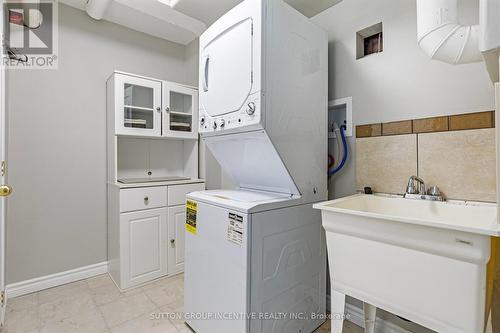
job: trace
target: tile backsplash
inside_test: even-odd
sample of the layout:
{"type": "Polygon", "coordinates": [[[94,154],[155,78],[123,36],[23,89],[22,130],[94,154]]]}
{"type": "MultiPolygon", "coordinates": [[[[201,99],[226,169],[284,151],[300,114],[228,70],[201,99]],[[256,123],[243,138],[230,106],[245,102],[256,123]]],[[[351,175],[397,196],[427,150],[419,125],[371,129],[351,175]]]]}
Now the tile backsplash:
{"type": "Polygon", "coordinates": [[[356,141],[356,183],[358,189],[362,189],[367,186],[378,192],[395,193],[404,193],[406,186],[409,177],[417,174],[417,135],[412,134],[408,135],[385,136],[365,138],[358,138],[356,141]]]}
{"type": "Polygon", "coordinates": [[[451,199],[457,199],[496,202],[496,165],[495,142],[495,129],[480,129],[478,130],[455,131],[423,134],[418,136],[418,172],[420,177],[430,184],[436,184],[451,199]]]}
{"type": "Polygon", "coordinates": [[[376,128],[378,124],[372,125],[363,125],[357,130],[356,149],[356,186],[360,190],[369,185],[376,192],[404,194],[409,176],[417,175],[425,180],[427,185],[437,185],[448,199],[496,202],[496,165],[494,115],[491,111],[472,114],[440,117],[410,121],[412,125],[412,134],[408,134],[408,121],[379,124],[383,131],[369,135],[365,128],[376,128]],[[384,125],[391,130],[384,132],[384,125]]]}

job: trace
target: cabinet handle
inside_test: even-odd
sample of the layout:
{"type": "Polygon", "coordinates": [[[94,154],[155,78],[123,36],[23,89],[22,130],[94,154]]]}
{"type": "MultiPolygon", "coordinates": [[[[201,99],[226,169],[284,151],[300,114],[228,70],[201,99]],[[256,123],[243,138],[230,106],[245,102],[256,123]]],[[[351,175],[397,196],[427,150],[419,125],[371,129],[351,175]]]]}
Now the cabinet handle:
{"type": "Polygon", "coordinates": [[[175,246],[175,239],[171,239],[170,242],[172,246],[175,246]]]}
{"type": "Polygon", "coordinates": [[[166,112],[170,112],[170,107],[167,106],[165,109],[166,112]]]}
{"type": "Polygon", "coordinates": [[[161,107],[158,107],[156,108],[157,112],[161,112],[161,107]]]}
{"type": "Polygon", "coordinates": [[[144,199],[144,201],[149,201],[149,197],[147,196],[145,196],[144,199]]]}

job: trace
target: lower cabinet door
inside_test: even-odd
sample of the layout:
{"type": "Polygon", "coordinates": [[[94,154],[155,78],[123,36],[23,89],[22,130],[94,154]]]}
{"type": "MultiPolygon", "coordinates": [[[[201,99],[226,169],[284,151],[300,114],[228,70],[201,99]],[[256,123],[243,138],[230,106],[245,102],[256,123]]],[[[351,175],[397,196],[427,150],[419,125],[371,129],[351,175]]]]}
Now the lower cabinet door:
{"type": "Polygon", "coordinates": [[[168,231],[169,235],[168,248],[168,274],[173,274],[182,272],[184,270],[185,236],[186,209],[184,205],[182,206],[168,207],[168,222],[169,226],[168,231]]]}
{"type": "Polygon", "coordinates": [[[121,223],[122,265],[123,269],[122,273],[123,289],[125,289],[158,278],[167,274],[167,237],[168,233],[167,228],[167,208],[161,208],[130,213],[121,214],[121,223]]]}

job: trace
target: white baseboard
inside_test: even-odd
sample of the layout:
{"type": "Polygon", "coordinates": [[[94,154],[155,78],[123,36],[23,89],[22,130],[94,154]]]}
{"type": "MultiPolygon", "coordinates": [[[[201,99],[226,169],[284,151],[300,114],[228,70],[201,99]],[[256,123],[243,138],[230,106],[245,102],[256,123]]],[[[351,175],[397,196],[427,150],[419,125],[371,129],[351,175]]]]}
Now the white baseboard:
{"type": "Polygon", "coordinates": [[[67,271],[45,276],[10,284],[6,286],[6,294],[7,298],[11,298],[24,295],[73,282],[84,279],[107,273],[108,269],[108,263],[106,262],[96,264],[82,267],[67,271]]]}
{"type": "MultiPolygon", "coordinates": [[[[378,317],[377,316],[375,326],[375,333],[411,333],[411,332],[393,323],[378,317]]],[[[345,309],[345,313],[347,317],[347,320],[363,328],[364,328],[364,314],[363,309],[348,303],[346,303],[345,309]]],[[[329,311],[331,310],[329,306],[330,302],[330,295],[327,295],[327,307],[329,311]]]]}

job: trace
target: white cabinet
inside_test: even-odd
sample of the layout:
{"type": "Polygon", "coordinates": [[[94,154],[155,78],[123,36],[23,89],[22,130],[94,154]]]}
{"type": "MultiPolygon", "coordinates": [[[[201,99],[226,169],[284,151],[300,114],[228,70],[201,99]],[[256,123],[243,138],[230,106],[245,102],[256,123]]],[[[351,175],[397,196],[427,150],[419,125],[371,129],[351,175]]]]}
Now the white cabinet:
{"type": "Polygon", "coordinates": [[[114,89],[113,97],[115,106],[115,132],[119,135],[150,136],[161,136],[162,132],[162,114],[161,110],[162,104],[162,82],[138,77],[120,74],[115,74],[113,79],[114,89]]]}
{"type": "Polygon", "coordinates": [[[204,190],[204,184],[196,183],[191,184],[179,185],[168,186],[168,206],[184,205],[186,201],[186,195],[191,192],[200,191],[204,190]]]}
{"type": "Polygon", "coordinates": [[[123,290],[134,287],[164,276],[177,274],[183,272],[184,268],[185,227],[186,215],[185,200],[187,194],[194,191],[201,191],[205,189],[205,182],[199,181],[191,183],[162,186],[151,186],[124,188],[115,184],[108,184],[108,251],[109,273],[118,286],[123,290]]]}
{"type": "Polygon", "coordinates": [[[124,259],[122,268],[122,283],[121,288],[124,289],[158,278],[167,274],[168,259],[167,254],[167,235],[168,231],[167,218],[167,211],[164,209],[153,209],[130,213],[121,214],[120,221],[122,233],[121,232],[122,251],[121,255],[124,259]]]}
{"type": "Polygon", "coordinates": [[[198,90],[196,89],[167,82],[163,82],[163,89],[164,114],[163,119],[163,136],[182,138],[197,138],[198,133],[197,126],[198,121],[197,117],[198,113],[198,90]]]}
{"type": "Polygon", "coordinates": [[[138,76],[120,72],[116,72],[108,79],[107,86],[108,112],[108,124],[114,124],[114,134],[141,137],[156,137],[167,138],[198,139],[198,89],[176,83],[138,76]]]}
{"type": "Polygon", "coordinates": [[[162,186],[160,187],[148,187],[140,188],[122,189],[120,192],[120,212],[126,212],[164,207],[167,206],[167,186],[162,186]]]}
{"type": "Polygon", "coordinates": [[[185,205],[168,208],[168,236],[169,240],[168,249],[168,274],[174,274],[184,271],[185,234],[186,210],[185,205]]]}
{"type": "Polygon", "coordinates": [[[139,286],[158,278],[184,272],[185,204],[187,193],[205,190],[205,182],[199,178],[198,159],[198,89],[179,84],[115,71],[107,81],[107,162],[108,202],[108,272],[121,290],[139,286]]]}

